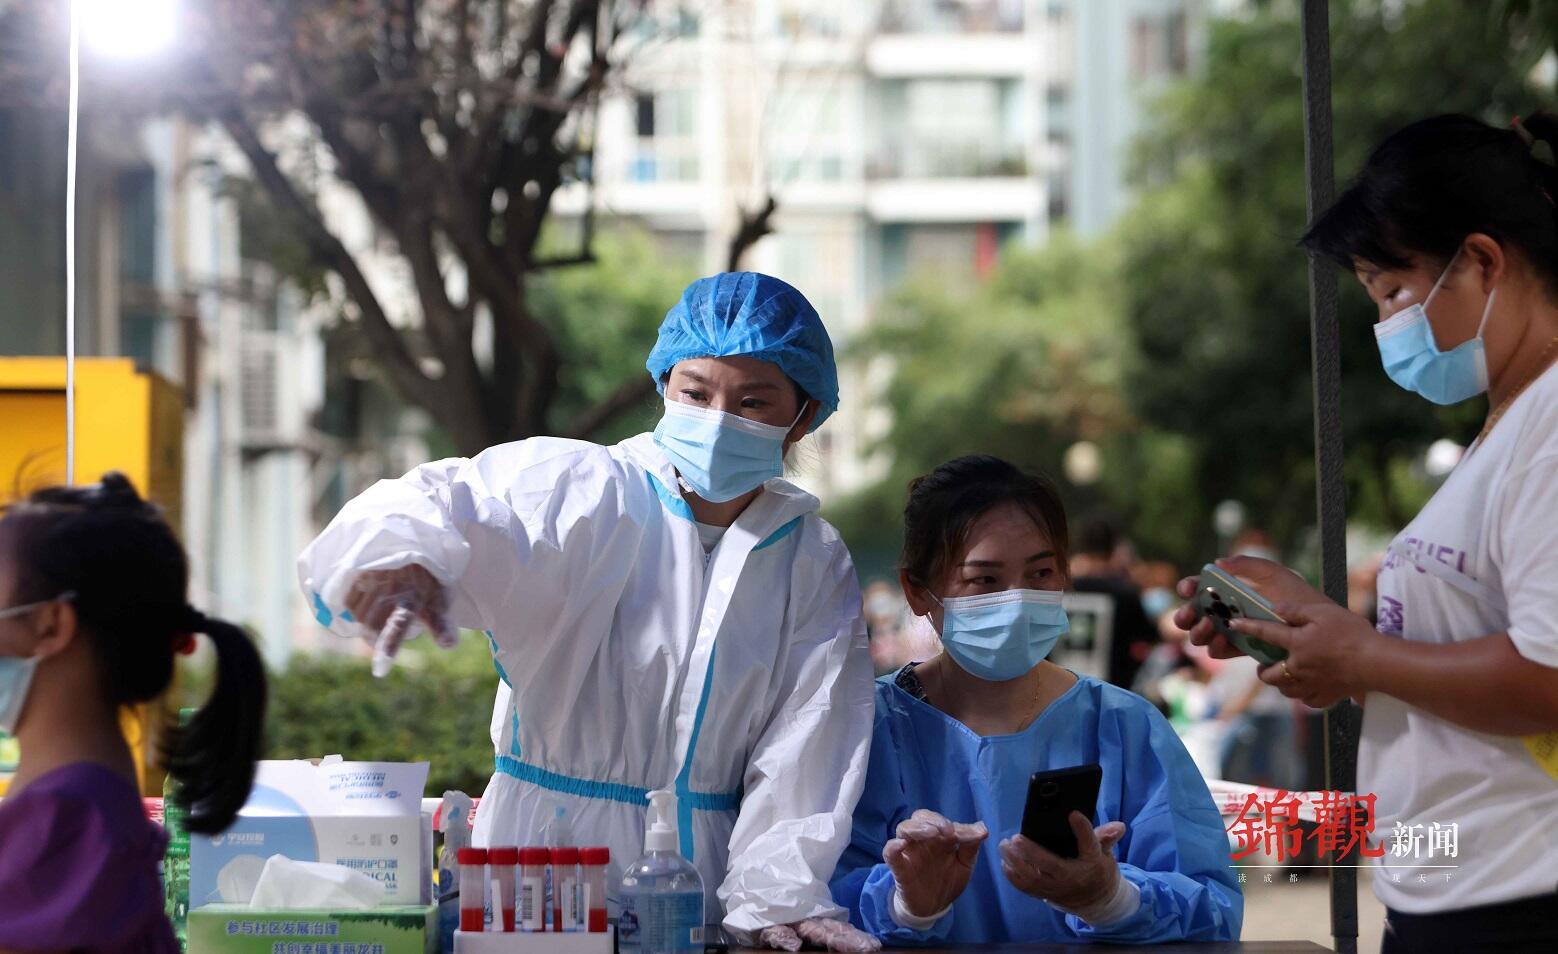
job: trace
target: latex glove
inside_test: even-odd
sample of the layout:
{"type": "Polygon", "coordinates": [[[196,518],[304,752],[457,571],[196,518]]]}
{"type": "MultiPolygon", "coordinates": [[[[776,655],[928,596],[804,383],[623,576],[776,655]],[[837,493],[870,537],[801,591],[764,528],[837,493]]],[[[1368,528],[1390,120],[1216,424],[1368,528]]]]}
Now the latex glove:
{"type": "Polygon", "coordinates": [[[803,945],[848,954],[869,954],[881,950],[882,945],[879,939],[856,928],[846,922],[832,919],[815,918],[803,920],[792,925],[780,925],[763,929],[757,936],[762,947],[793,952],[801,950],[803,945]]]}
{"type": "Polygon", "coordinates": [[[413,564],[395,569],[366,571],[357,576],[346,598],[347,608],[362,625],[377,634],[374,643],[373,672],[376,677],[386,676],[404,640],[415,632],[413,626],[418,622],[432,633],[438,645],[446,649],[455,646],[459,635],[447,619],[448,599],[443,587],[425,567],[413,564]]]}
{"type": "Polygon", "coordinates": [[[762,929],[758,934],[758,944],[760,948],[793,952],[800,951],[803,942],[793,926],[786,925],[776,925],[762,929]]]}
{"type": "MultiPolygon", "coordinates": [[[[1328,601],[1324,594],[1307,583],[1299,574],[1276,562],[1256,557],[1237,556],[1216,560],[1217,566],[1250,586],[1270,603],[1287,603],[1307,605],[1328,601]]],[[[1194,606],[1188,603],[1175,611],[1173,623],[1188,633],[1190,641],[1196,645],[1207,646],[1212,657],[1222,659],[1244,655],[1213,627],[1210,619],[1197,616],[1194,606]]],[[[1181,579],[1175,590],[1182,599],[1193,600],[1199,588],[1199,575],[1181,579]]]]}
{"type": "Polygon", "coordinates": [[[1095,829],[1081,812],[1072,812],[1069,819],[1078,842],[1079,854],[1075,859],[1064,859],[1021,835],[1003,841],[1000,846],[1003,871],[1010,882],[1021,891],[1074,914],[1105,906],[1116,895],[1122,879],[1112,852],[1113,846],[1125,835],[1126,827],[1122,822],[1110,822],[1095,829]]]}
{"type": "Polygon", "coordinates": [[[882,944],[880,940],[844,921],[825,918],[810,918],[792,925],[800,938],[810,945],[830,951],[851,954],[868,954],[881,950],[882,944]]]}
{"type": "Polygon", "coordinates": [[[932,917],[953,903],[967,887],[981,845],[988,837],[988,830],[983,822],[968,824],[954,823],[934,811],[921,809],[899,825],[894,839],[885,844],[883,856],[893,874],[905,908],[916,917],[932,917]]]}

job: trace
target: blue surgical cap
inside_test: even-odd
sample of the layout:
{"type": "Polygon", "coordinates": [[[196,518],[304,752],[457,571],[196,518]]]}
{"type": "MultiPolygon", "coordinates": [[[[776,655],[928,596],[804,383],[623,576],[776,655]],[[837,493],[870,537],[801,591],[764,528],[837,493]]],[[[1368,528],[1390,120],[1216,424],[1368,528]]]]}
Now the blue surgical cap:
{"type": "Polygon", "coordinates": [[[678,303],[667,313],[646,365],[662,395],[669,370],[678,362],[692,358],[744,356],[774,363],[820,406],[810,428],[814,430],[838,408],[838,378],[831,341],[818,313],[798,290],[777,278],[750,272],[732,272],[699,279],[687,288],[678,303]]]}

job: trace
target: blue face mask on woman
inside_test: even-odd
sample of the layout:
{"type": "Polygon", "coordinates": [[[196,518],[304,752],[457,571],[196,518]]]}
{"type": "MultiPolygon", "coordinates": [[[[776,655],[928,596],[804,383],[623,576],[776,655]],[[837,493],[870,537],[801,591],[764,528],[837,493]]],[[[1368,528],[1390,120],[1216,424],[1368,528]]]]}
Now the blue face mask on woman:
{"type": "Polygon", "coordinates": [[[655,441],[671,460],[685,484],[702,499],[715,503],[727,502],[760,487],[766,480],[782,476],[784,441],[805,410],[805,405],[789,427],[769,425],[713,409],[667,400],[665,413],[654,432],[655,441]]]}
{"type": "Polygon", "coordinates": [[[1496,295],[1496,289],[1490,293],[1475,337],[1445,352],[1438,349],[1426,310],[1461,253],[1457,250],[1423,303],[1412,305],[1375,326],[1376,338],[1386,372],[1396,384],[1439,405],[1455,404],[1485,392],[1489,385],[1487,362],[1482,338],[1496,295]]]}
{"type": "MultiPolygon", "coordinates": [[[[0,656],[0,732],[14,734],[22,712],[39,660],[35,657],[0,656]]],[[[17,617],[52,602],[74,598],[74,593],[68,592],[54,599],[0,609],[0,620],[17,617]]]]}
{"type": "Polygon", "coordinates": [[[944,648],[961,668],[980,679],[997,682],[1018,678],[1031,670],[1048,656],[1062,635],[1069,631],[1069,621],[1062,604],[1062,594],[1058,591],[1015,589],[996,593],[936,600],[943,608],[941,639],[944,648]]]}

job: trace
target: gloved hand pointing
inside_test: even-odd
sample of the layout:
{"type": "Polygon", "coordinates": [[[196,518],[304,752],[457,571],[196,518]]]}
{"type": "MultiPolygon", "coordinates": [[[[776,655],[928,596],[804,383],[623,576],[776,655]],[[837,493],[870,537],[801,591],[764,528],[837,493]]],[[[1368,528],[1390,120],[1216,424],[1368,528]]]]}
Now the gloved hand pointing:
{"type": "Polygon", "coordinates": [[[422,566],[412,564],[394,569],[365,571],[357,576],[346,598],[347,608],[363,626],[377,634],[374,643],[373,674],[380,678],[387,674],[404,640],[414,632],[413,624],[419,622],[431,632],[440,648],[451,648],[458,642],[458,632],[447,619],[448,599],[443,587],[433,575],[422,566]]]}

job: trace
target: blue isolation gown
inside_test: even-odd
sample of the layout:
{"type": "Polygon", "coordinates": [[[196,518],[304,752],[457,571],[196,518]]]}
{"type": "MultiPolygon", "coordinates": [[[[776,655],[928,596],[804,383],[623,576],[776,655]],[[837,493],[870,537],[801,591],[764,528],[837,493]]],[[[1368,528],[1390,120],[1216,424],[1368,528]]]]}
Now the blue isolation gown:
{"type": "Polygon", "coordinates": [[[854,815],[853,836],[831,883],[835,900],[849,910],[852,923],[891,944],[1030,942],[1085,940],[1140,943],[1235,940],[1242,925],[1243,900],[1230,860],[1226,832],[1207,786],[1167,721],[1142,697],[1084,676],[1021,733],[984,738],[894,683],[895,673],[878,681],[873,741],[865,790],[854,815]],[[998,843],[1019,832],[1031,773],[1094,763],[1103,769],[1094,827],[1118,819],[1129,827],[1115,851],[1121,874],[1141,889],[1141,905],[1135,913],[1109,925],[1094,926],[1018,890],[1003,874],[998,843]],[[982,847],[969,884],[950,911],[926,931],[908,930],[891,919],[891,901],[896,882],[881,854],[899,824],[924,807],[957,822],[984,821],[992,834],[982,847]]]}

